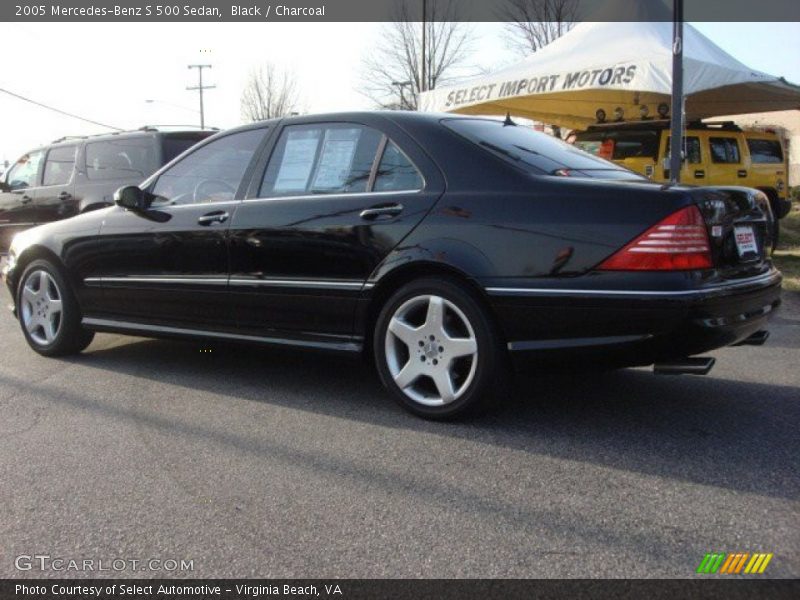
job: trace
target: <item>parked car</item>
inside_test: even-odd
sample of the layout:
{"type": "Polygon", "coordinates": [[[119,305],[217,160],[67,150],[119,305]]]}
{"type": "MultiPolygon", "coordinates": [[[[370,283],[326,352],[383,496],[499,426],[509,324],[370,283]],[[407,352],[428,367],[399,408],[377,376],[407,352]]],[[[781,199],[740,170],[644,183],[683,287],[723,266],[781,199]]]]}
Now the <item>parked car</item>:
{"type": "Polygon", "coordinates": [[[111,205],[114,191],[123,185],[139,183],[156,170],[199,141],[211,135],[212,131],[185,131],[163,132],[150,127],[136,131],[85,137],[62,138],[47,146],[31,150],[10,166],[0,182],[0,252],[6,252],[14,234],[35,225],[65,218],[84,212],[111,205]]]}
{"type": "Polygon", "coordinates": [[[371,355],[383,382],[402,406],[423,417],[445,419],[492,405],[501,398],[509,377],[508,365],[568,357],[617,366],[656,364],[660,372],[708,372],[714,359],[694,356],[728,344],[763,344],[766,319],[780,301],[781,275],[770,262],[766,196],[754,189],[663,186],[560,141],[506,121],[443,115],[395,112],[334,114],[271,120],[220,133],[204,141],[138,186],[119,189],[116,205],[17,234],[4,273],[25,338],[33,350],[47,356],[81,352],[97,330],[148,336],[264,343],[371,355]]]}
{"type": "MultiPolygon", "coordinates": [[[[709,123],[695,122],[688,125],[683,141],[685,158],[681,172],[681,182],[699,185],[740,185],[759,189],[767,195],[776,222],[787,215],[792,205],[788,190],[788,166],[781,138],[772,130],[745,131],[731,122],[709,123]]],[[[575,145],[588,152],[613,161],[648,177],[654,181],[665,182],[670,180],[669,159],[670,120],[656,120],[627,123],[619,122],[595,125],[575,135],[575,145]]]]}

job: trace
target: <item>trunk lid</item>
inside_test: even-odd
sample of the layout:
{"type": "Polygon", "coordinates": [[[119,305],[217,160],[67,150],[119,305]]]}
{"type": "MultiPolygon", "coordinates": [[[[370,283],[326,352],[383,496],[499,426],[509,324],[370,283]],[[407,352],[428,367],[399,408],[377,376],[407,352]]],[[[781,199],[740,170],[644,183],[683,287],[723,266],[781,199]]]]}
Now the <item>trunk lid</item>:
{"type": "Polygon", "coordinates": [[[689,190],[703,217],[707,227],[713,262],[720,274],[727,278],[745,278],[765,272],[770,268],[770,255],[773,248],[774,223],[768,199],[764,193],[750,188],[730,186],[696,188],[689,190]]]}

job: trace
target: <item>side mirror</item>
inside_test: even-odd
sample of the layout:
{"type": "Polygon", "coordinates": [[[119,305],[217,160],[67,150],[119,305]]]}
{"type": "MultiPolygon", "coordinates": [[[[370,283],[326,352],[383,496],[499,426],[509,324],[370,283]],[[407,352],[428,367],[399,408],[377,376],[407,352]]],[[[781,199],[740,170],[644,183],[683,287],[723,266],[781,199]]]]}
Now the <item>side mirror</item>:
{"type": "Polygon", "coordinates": [[[137,212],[144,212],[147,208],[147,201],[145,192],[137,186],[125,186],[118,189],[114,194],[114,200],[117,205],[126,209],[137,212]]]}
{"type": "Polygon", "coordinates": [[[0,193],[10,192],[11,190],[10,186],[8,184],[5,180],[0,180],[0,193]]]}

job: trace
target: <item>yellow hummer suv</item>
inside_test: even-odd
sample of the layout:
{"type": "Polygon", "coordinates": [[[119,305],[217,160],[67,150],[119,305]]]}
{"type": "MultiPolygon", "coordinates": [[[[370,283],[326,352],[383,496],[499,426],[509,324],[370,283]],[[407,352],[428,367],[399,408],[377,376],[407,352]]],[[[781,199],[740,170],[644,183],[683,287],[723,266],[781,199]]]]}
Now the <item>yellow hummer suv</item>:
{"type": "MultiPolygon", "coordinates": [[[[760,189],[768,196],[775,220],[785,217],[792,206],[788,194],[788,168],[782,140],[774,131],[744,131],[731,122],[711,123],[688,123],[683,143],[684,160],[680,178],[682,183],[701,185],[738,185],[760,189]]],[[[590,126],[586,131],[575,133],[575,145],[586,151],[608,159],[659,182],[668,181],[670,177],[669,162],[670,124],[668,119],[625,123],[617,122],[590,126]]]]}

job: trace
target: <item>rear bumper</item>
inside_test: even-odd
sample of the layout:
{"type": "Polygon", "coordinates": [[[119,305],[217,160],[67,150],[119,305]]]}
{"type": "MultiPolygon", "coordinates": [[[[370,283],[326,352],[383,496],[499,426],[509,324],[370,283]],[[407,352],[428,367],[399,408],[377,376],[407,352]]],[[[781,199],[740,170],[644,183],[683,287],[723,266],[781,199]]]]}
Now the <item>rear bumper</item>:
{"type": "Polygon", "coordinates": [[[645,365],[698,354],[740,342],[764,327],[770,315],[780,305],[781,274],[772,269],[767,273],[741,281],[721,283],[694,289],[670,290],[650,290],[505,287],[487,286],[486,290],[515,360],[551,358],[576,358],[598,363],[625,366],[645,365]]]}

